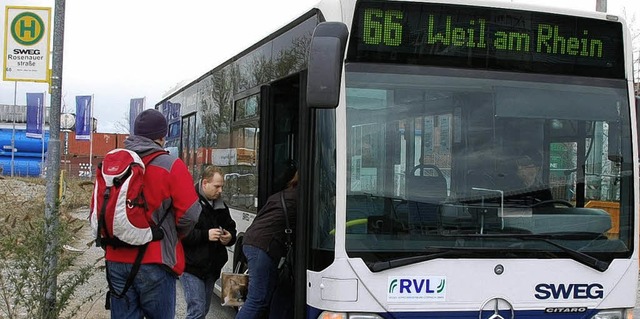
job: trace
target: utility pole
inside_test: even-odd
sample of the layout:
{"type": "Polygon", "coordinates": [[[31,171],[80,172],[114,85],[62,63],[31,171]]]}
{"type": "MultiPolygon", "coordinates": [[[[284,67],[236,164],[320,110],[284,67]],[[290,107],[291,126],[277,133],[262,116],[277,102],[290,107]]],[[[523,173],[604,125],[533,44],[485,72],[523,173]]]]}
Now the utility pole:
{"type": "Polygon", "coordinates": [[[51,88],[50,131],[48,148],[47,165],[45,211],[45,236],[47,240],[45,248],[45,283],[46,291],[43,319],[53,319],[57,317],[55,311],[56,305],[57,275],[58,249],[59,239],[56,234],[59,227],[59,213],[60,199],[58,195],[60,186],[60,125],[61,93],[63,62],[64,29],[65,15],[65,0],[55,0],[54,17],[52,61],[52,67],[50,83],[51,88]]]}
{"type": "Polygon", "coordinates": [[[596,0],[596,11],[601,12],[607,12],[607,0],[596,0]]]}

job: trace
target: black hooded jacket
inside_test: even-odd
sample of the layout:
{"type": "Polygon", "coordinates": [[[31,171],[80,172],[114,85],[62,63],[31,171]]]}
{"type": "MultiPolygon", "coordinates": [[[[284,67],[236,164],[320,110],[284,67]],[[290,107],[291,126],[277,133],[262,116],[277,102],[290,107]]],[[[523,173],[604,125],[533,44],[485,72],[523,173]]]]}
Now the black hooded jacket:
{"type": "Polygon", "coordinates": [[[208,236],[209,229],[221,227],[231,233],[233,239],[225,246],[232,246],[236,241],[237,237],[236,223],[231,217],[228,207],[221,198],[214,201],[212,206],[211,202],[200,192],[200,182],[195,185],[202,209],[199,219],[195,227],[182,241],[185,250],[186,264],[185,271],[202,279],[211,276],[215,279],[219,278],[221,270],[228,259],[227,248],[218,241],[209,241],[208,236]]]}

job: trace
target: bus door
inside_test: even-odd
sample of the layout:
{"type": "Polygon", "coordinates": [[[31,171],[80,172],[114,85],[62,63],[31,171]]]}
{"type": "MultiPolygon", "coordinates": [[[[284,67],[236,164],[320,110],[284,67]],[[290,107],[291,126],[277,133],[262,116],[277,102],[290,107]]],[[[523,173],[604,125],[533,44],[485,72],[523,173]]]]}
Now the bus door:
{"type": "Polygon", "coordinates": [[[197,134],[196,127],[196,113],[192,113],[182,117],[181,134],[181,139],[180,143],[181,151],[181,157],[192,175],[196,172],[196,138],[197,134]]]}
{"type": "Polygon", "coordinates": [[[258,209],[263,206],[269,196],[285,188],[288,181],[294,176],[297,161],[298,123],[300,87],[300,76],[298,74],[279,80],[261,88],[261,127],[259,160],[260,164],[259,173],[258,209]]]}

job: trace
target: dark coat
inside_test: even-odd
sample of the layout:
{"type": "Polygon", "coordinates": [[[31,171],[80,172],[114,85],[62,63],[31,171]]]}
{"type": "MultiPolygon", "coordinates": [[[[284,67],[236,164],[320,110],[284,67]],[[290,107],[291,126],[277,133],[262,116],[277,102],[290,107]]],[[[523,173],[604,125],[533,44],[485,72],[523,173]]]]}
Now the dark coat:
{"type": "Polygon", "coordinates": [[[295,231],[297,212],[297,206],[296,202],[297,196],[297,188],[288,188],[280,192],[274,194],[269,197],[266,203],[259,211],[249,228],[247,229],[243,238],[243,245],[250,245],[261,249],[268,253],[271,258],[278,261],[284,254],[286,250],[285,244],[286,240],[286,235],[284,231],[286,227],[285,218],[281,203],[280,194],[283,193],[287,209],[287,214],[290,228],[294,231],[290,239],[295,243],[295,231]]]}
{"type": "Polygon", "coordinates": [[[236,225],[235,221],[231,218],[229,210],[226,204],[220,198],[213,202],[214,206],[200,193],[200,183],[196,183],[195,187],[198,194],[202,210],[200,217],[194,229],[182,240],[185,252],[186,262],[185,272],[192,274],[202,279],[211,276],[215,279],[219,278],[221,270],[228,259],[227,248],[218,241],[209,241],[208,236],[209,229],[221,227],[230,232],[232,236],[231,241],[225,246],[231,246],[236,242],[237,234],[236,225]]]}

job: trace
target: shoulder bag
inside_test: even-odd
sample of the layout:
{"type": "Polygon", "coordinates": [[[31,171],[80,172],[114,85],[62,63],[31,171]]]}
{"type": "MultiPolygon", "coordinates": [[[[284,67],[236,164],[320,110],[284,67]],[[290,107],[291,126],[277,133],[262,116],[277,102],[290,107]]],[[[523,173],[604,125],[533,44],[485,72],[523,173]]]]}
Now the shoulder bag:
{"type": "Polygon", "coordinates": [[[278,286],[283,287],[293,287],[294,280],[293,259],[293,253],[292,230],[289,224],[287,207],[284,198],[284,192],[281,192],[280,197],[282,207],[285,218],[285,223],[286,227],[284,231],[286,235],[285,250],[285,254],[281,258],[278,265],[278,286]]]}

